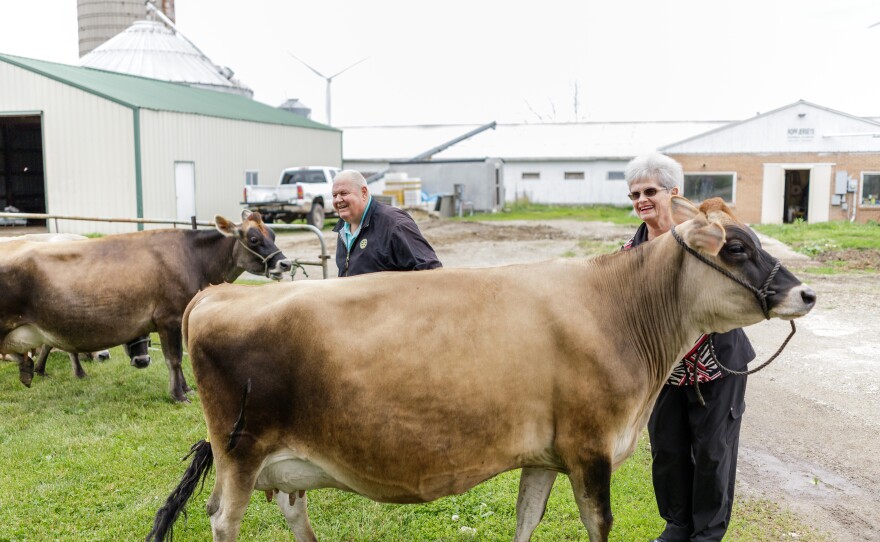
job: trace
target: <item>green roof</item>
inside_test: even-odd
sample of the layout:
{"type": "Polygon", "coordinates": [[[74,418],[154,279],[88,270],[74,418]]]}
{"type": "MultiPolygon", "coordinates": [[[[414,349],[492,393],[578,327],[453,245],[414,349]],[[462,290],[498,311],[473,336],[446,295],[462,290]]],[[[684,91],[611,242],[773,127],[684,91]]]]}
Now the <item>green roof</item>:
{"type": "Polygon", "coordinates": [[[90,68],[80,67],[8,55],[0,54],[0,60],[131,108],[185,113],[253,122],[337,131],[337,129],[239,95],[191,87],[186,85],[90,68]]]}

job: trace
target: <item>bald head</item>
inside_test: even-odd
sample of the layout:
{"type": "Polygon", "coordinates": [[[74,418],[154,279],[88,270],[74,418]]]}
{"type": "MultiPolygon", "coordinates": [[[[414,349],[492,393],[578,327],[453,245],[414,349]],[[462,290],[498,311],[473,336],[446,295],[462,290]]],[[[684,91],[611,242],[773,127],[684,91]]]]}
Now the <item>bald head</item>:
{"type": "Polygon", "coordinates": [[[362,174],[354,170],[342,170],[333,179],[333,206],[343,221],[347,222],[352,231],[359,227],[361,219],[365,211],[369,196],[369,192],[366,181],[362,174]]]}

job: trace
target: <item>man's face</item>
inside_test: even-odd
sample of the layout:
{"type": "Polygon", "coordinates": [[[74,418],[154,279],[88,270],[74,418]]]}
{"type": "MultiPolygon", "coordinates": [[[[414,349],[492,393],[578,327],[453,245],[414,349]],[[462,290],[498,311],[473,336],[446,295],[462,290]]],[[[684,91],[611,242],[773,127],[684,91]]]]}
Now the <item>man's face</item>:
{"type": "Polygon", "coordinates": [[[356,228],[359,224],[365,210],[368,198],[368,192],[366,187],[359,187],[354,183],[347,179],[338,179],[334,181],[332,190],[333,200],[333,206],[340,218],[351,226],[356,228]]]}

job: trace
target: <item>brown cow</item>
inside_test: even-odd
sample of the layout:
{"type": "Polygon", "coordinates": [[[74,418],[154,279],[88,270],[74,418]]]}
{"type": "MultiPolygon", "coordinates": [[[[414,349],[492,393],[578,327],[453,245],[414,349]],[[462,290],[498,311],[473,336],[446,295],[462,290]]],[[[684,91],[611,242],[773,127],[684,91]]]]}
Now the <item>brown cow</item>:
{"type": "Polygon", "coordinates": [[[44,344],[70,352],[93,351],[128,342],[157,330],[170,375],[170,394],[175,401],[187,401],[186,392],[190,390],[181,369],[182,348],[181,321],[186,305],[198,291],[210,285],[235,280],[244,270],[278,279],[292,266],[274,243],[274,233],[265,226],[259,214],[244,211],[241,226],[219,216],[215,217],[217,230],[187,230],[169,229],[153,230],[64,243],[30,243],[21,241],[6,243],[0,255],[0,352],[15,354],[20,365],[20,378],[29,385],[34,363],[26,353],[44,344]]]}
{"type": "Polygon", "coordinates": [[[668,374],[699,335],[751,325],[765,317],[759,298],[766,298],[766,317],[792,319],[805,315],[815,304],[815,294],[761,248],[721,202],[707,202],[699,210],[684,198],[675,197],[673,207],[681,245],[670,233],[630,251],[593,258],[491,268],[372,274],[338,281],[289,283],[253,288],[238,286],[211,287],[194,298],[184,315],[184,327],[210,440],[193,446],[195,457],[181,484],[159,511],[147,540],[162,540],[207,469],[216,461],[216,483],[207,505],[215,541],[235,541],[251,493],[256,489],[273,494],[298,542],[316,540],[307,517],[305,490],[328,487],[354,492],[380,502],[415,503],[461,493],[504,471],[522,468],[515,541],[527,541],[541,518],[557,472],[568,474],[582,520],[593,542],[606,542],[611,528],[610,485],[612,471],[631,455],[668,374]],[[688,246],[731,275],[727,276],[686,251],[688,246]]]}

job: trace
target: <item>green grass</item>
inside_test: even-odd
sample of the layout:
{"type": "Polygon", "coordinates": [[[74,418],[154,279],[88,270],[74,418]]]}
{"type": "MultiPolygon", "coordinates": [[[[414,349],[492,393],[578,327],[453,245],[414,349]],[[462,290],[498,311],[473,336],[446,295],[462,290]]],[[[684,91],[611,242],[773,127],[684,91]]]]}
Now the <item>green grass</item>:
{"type": "Polygon", "coordinates": [[[509,220],[548,220],[561,219],[608,222],[619,224],[629,224],[638,225],[642,221],[632,214],[632,208],[607,205],[556,205],[536,204],[525,202],[516,202],[506,207],[503,211],[496,213],[478,213],[468,217],[464,217],[460,220],[494,220],[498,221],[509,220]]]}
{"type": "MultiPolygon", "coordinates": [[[[0,542],[143,540],[158,508],[180,480],[186,465],[179,460],[206,433],[197,395],[191,404],[173,404],[167,394],[167,372],[160,352],[152,349],[153,365],[140,371],[131,367],[120,348],[115,348],[108,363],[85,363],[88,379],[74,379],[66,355],[53,352],[48,364],[49,378],[36,377],[31,390],[19,385],[16,364],[0,364],[0,542]]],[[[518,470],[501,475],[460,496],[449,497],[424,505],[385,505],[336,490],[310,491],[310,516],[319,539],[326,541],[508,541],[514,534],[518,470]],[[463,526],[477,530],[472,536],[460,531],[463,526]]],[[[661,529],[653,498],[647,444],[643,438],[634,456],[614,474],[612,491],[615,520],[611,541],[651,540],[661,529]]],[[[781,533],[798,532],[803,541],[821,541],[768,502],[738,502],[728,542],[781,540],[781,533]]],[[[546,514],[533,539],[537,541],[587,540],[566,477],[558,476],[546,514]]],[[[244,518],[240,540],[294,541],[275,503],[266,503],[263,493],[256,493],[244,518]]],[[[188,520],[179,519],[174,538],[180,542],[209,540],[211,527],[203,509],[214,481],[211,474],[204,490],[190,501],[188,520]]],[[[189,382],[194,382],[187,360],[183,365],[189,382]]]]}
{"type": "Polygon", "coordinates": [[[773,237],[790,246],[795,250],[807,255],[814,256],[833,250],[853,249],[862,250],[880,250],[880,222],[870,222],[863,224],[856,224],[845,221],[837,221],[818,223],[806,223],[801,220],[791,224],[771,225],[755,225],[754,228],[764,234],[773,237]]]}

